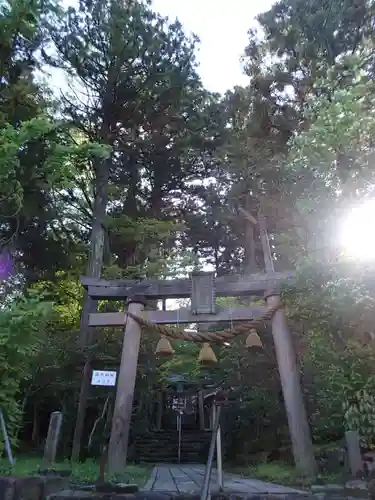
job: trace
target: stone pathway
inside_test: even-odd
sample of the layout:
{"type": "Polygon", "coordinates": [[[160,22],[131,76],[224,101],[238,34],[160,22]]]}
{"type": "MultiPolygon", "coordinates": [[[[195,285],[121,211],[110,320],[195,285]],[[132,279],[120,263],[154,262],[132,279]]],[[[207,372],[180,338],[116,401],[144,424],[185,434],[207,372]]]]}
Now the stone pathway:
{"type": "MultiPolygon", "coordinates": [[[[145,485],[144,490],[155,492],[161,492],[174,494],[181,494],[196,495],[200,493],[203,485],[204,473],[205,469],[204,465],[162,465],[154,467],[150,480],[145,485]]],[[[265,495],[299,495],[308,496],[308,492],[265,482],[259,480],[246,478],[224,472],[224,492],[232,494],[265,495]]],[[[213,469],[211,477],[210,489],[213,494],[218,493],[217,480],[217,471],[213,469]]]]}

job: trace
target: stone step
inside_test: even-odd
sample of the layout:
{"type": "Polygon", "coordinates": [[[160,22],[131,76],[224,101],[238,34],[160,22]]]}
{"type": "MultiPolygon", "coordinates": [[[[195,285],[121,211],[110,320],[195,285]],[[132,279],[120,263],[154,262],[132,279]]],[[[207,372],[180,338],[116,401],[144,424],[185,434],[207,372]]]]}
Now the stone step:
{"type": "MultiPolygon", "coordinates": [[[[135,457],[135,463],[145,463],[156,464],[160,463],[171,464],[178,464],[178,459],[177,455],[172,457],[155,457],[147,456],[135,457]]],[[[198,463],[202,462],[202,455],[195,455],[193,456],[187,456],[189,457],[181,456],[180,459],[180,463],[189,464],[194,463],[198,463]]]]}
{"type": "MultiPolygon", "coordinates": [[[[178,434],[176,431],[175,433],[166,435],[161,434],[157,434],[149,435],[150,434],[132,436],[134,440],[142,439],[145,440],[154,440],[167,442],[171,440],[175,440],[178,439],[178,434]]],[[[190,441],[193,440],[210,440],[212,434],[195,434],[181,433],[181,439],[190,441]]]]}
{"type": "MultiPolygon", "coordinates": [[[[134,443],[135,448],[142,449],[173,449],[178,448],[178,442],[165,444],[161,443],[136,442],[138,443],[134,443]]],[[[182,442],[180,446],[181,448],[188,449],[196,450],[205,447],[209,446],[209,442],[200,442],[186,443],[182,442]]]]}
{"type": "MultiPolygon", "coordinates": [[[[142,450],[139,449],[134,451],[136,455],[159,456],[176,456],[178,452],[178,448],[174,448],[176,449],[164,450],[163,449],[157,450],[144,449],[142,450]]],[[[206,448],[202,448],[198,450],[187,450],[181,449],[181,454],[188,455],[199,455],[199,454],[208,452],[208,447],[206,448]]]]}
{"type": "MultiPolygon", "coordinates": [[[[178,455],[178,432],[170,430],[165,432],[153,432],[142,435],[133,436],[134,450],[134,457],[136,461],[147,463],[176,463],[178,455]]],[[[189,431],[183,431],[181,437],[180,459],[181,463],[198,463],[207,456],[211,435],[209,431],[202,431],[193,430],[189,431]]]]}
{"type": "MultiPolygon", "coordinates": [[[[176,457],[178,453],[178,449],[176,448],[174,449],[158,451],[160,450],[152,450],[142,449],[144,450],[136,449],[134,451],[134,455],[139,456],[148,456],[153,457],[157,456],[166,457],[176,457]]],[[[181,455],[188,456],[197,456],[206,455],[208,452],[208,447],[197,450],[185,450],[181,449],[180,451],[181,455]]]]}
{"type": "MultiPolygon", "coordinates": [[[[177,449],[172,452],[167,453],[162,451],[157,452],[143,451],[136,451],[134,458],[136,461],[153,463],[164,462],[176,463],[178,458],[178,451],[177,449]]],[[[206,450],[201,450],[193,452],[189,452],[181,450],[180,458],[181,462],[188,463],[199,463],[207,458],[208,449],[206,450]]]]}
{"type": "MultiPolygon", "coordinates": [[[[172,439],[176,439],[178,438],[178,434],[177,432],[172,434],[164,436],[165,435],[160,435],[156,434],[152,435],[148,434],[131,436],[135,439],[145,439],[163,441],[167,442],[172,439]]],[[[193,434],[195,435],[183,433],[181,435],[181,439],[189,440],[208,440],[211,438],[211,434],[193,434]]]]}

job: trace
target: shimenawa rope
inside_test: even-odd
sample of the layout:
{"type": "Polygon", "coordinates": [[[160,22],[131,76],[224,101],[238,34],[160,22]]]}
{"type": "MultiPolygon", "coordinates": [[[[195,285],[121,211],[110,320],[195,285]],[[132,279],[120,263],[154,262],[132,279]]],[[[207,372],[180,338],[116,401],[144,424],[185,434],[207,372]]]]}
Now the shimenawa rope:
{"type": "Polygon", "coordinates": [[[269,308],[260,316],[244,323],[239,324],[232,329],[226,329],[219,332],[198,332],[194,333],[169,327],[151,322],[141,317],[129,312],[124,313],[129,317],[136,321],[140,326],[150,328],[157,332],[161,335],[169,338],[195,342],[199,343],[210,342],[221,342],[232,339],[240,335],[248,333],[251,328],[257,328],[267,321],[271,320],[276,311],[281,308],[281,304],[279,300],[274,306],[269,308]]]}

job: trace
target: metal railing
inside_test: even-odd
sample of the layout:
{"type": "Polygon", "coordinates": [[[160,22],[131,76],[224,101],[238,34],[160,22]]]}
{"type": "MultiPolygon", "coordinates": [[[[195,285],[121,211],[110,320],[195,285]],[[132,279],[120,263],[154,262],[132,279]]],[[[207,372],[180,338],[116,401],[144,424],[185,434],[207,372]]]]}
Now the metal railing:
{"type": "Polygon", "coordinates": [[[178,464],[180,464],[181,460],[181,449],[182,431],[182,412],[179,412],[177,415],[177,423],[178,441],[178,464]]]}
{"type": "Polygon", "coordinates": [[[219,490],[223,491],[223,478],[222,459],[221,436],[220,422],[221,406],[214,404],[213,409],[213,426],[207,462],[204,477],[200,500],[207,500],[210,496],[210,483],[213,465],[215,450],[216,447],[217,465],[217,481],[219,490]]]}

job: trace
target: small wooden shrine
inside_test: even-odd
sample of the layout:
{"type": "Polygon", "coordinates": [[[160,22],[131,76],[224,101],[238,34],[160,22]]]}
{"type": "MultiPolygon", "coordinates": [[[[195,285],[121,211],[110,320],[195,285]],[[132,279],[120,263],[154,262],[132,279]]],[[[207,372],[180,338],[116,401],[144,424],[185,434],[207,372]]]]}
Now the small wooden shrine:
{"type": "Polygon", "coordinates": [[[208,431],[212,429],[212,415],[213,397],[219,389],[214,387],[204,386],[200,383],[191,381],[186,377],[178,376],[169,376],[167,385],[163,389],[159,391],[157,401],[155,412],[155,430],[159,431],[163,431],[176,428],[176,414],[181,413],[181,425],[184,430],[208,431]]]}

